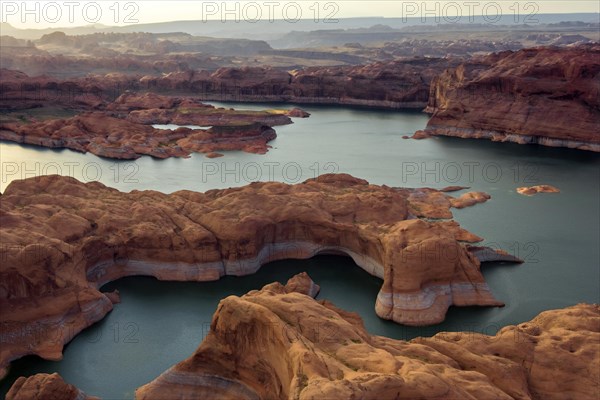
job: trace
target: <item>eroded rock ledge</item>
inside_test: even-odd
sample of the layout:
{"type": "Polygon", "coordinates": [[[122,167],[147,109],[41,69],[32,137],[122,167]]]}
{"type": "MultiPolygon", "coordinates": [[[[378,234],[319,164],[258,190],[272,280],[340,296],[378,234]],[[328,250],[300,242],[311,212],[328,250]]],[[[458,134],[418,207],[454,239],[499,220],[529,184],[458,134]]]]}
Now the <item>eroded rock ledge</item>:
{"type": "Polygon", "coordinates": [[[226,150],[241,150],[252,153],[265,154],[270,147],[267,143],[276,138],[276,133],[271,127],[293,123],[288,115],[296,117],[306,117],[310,114],[298,109],[254,111],[218,108],[205,104],[194,98],[166,96],[149,93],[142,94],[126,92],[113,102],[106,104],[101,102],[83,107],[84,111],[70,118],[38,120],[32,116],[30,121],[22,114],[18,120],[11,120],[9,115],[6,122],[0,123],[0,139],[52,148],[64,148],[114,159],[135,159],[145,155],[161,158],[189,156],[192,152],[205,153],[226,150]],[[156,124],[196,125],[200,127],[180,127],[175,130],[153,128],[156,124]]]}
{"type": "Polygon", "coordinates": [[[343,311],[327,301],[317,301],[306,295],[293,290],[293,285],[274,283],[240,297],[231,296],[221,301],[213,317],[209,334],[191,357],[171,368],[154,380],[136,391],[137,400],[204,398],[237,399],[447,399],[558,399],[570,398],[595,400],[600,389],[597,370],[600,359],[600,306],[582,304],[564,309],[544,312],[529,322],[504,328],[494,337],[471,332],[440,333],[430,338],[418,338],[408,342],[368,334],[358,314],[343,311]]]}
{"type": "Polygon", "coordinates": [[[600,124],[600,47],[597,43],[563,48],[554,47],[525,49],[515,52],[509,51],[474,59],[444,72],[433,81],[427,110],[433,114],[426,129],[415,134],[415,139],[435,135],[489,139],[495,141],[573,148],[600,152],[600,136],[597,131],[600,124]]]}
{"type": "MultiPolygon", "coordinates": [[[[363,270],[384,280],[374,309],[381,318],[412,325],[427,325],[442,321],[450,305],[502,306],[493,296],[480,272],[477,252],[471,252],[461,241],[474,242],[482,239],[462,229],[454,220],[426,221],[417,217],[447,218],[454,198],[431,189],[403,189],[372,185],[363,180],[341,174],[323,176],[295,185],[272,182],[251,184],[245,187],[199,193],[184,190],[168,195],[153,191],[135,191],[123,193],[96,182],[84,184],[70,177],[47,176],[12,182],[0,198],[0,234],[2,262],[0,266],[0,367],[6,367],[11,360],[30,354],[53,360],[62,358],[62,346],[83,329],[104,317],[118,296],[108,296],[97,289],[105,283],[125,276],[138,275],[153,276],[161,280],[196,281],[216,280],[225,275],[245,275],[254,273],[262,265],[273,260],[309,258],[317,254],[348,254],[363,270]]],[[[518,261],[512,256],[496,253],[499,260],[518,261]]],[[[481,194],[466,197],[485,201],[481,194]]]]}
{"type": "Polygon", "coordinates": [[[457,66],[460,58],[451,58],[416,57],[403,60],[376,62],[365,65],[326,67],[310,67],[287,71],[279,68],[265,67],[253,67],[219,68],[215,71],[205,70],[178,70],[174,67],[169,72],[150,75],[136,75],[117,72],[103,75],[90,74],[85,77],[63,80],[45,76],[29,76],[17,70],[0,69],[0,108],[14,108],[47,101],[58,101],[72,105],[95,105],[109,98],[114,100],[115,92],[122,88],[138,91],[156,91],[166,93],[178,92],[199,96],[206,100],[245,102],[285,102],[315,104],[339,104],[400,109],[404,108],[421,109],[427,105],[430,84],[434,77],[447,68],[457,66]],[[57,97],[56,92],[70,95],[57,97]]]}
{"type": "Polygon", "coordinates": [[[100,400],[96,397],[88,396],[80,390],[72,385],[66,383],[57,373],[51,374],[45,374],[41,373],[26,378],[21,376],[12,386],[6,397],[6,400],[100,400]]]}

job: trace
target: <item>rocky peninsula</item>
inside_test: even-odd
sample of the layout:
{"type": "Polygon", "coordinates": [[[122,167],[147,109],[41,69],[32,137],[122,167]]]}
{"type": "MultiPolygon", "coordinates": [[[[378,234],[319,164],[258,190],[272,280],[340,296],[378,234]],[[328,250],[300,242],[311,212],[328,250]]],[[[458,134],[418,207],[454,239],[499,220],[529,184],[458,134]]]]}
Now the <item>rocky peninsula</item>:
{"type": "MultiPolygon", "coordinates": [[[[323,176],[295,185],[272,182],[251,184],[245,187],[199,193],[184,190],[168,195],[153,191],[120,192],[95,182],[85,184],[69,177],[45,176],[12,182],[1,196],[0,233],[3,261],[0,268],[0,367],[5,368],[11,360],[32,354],[51,360],[61,359],[63,345],[83,329],[103,318],[118,300],[118,295],[102,293],[99,288],[106,283],[126,276],[143,275],[174,281],[213,281],[227,275],[239,276],[255,273],[264,263],[282,259],[303,259],[319,254],[344,254],[352,257],[358,266],[382,280],[382,287],[374,303],[375,312],[382,318],[410,325],[424,325],[442,322],[449,306],[500,306],[504,304],[494,298],[480,271],[480,255],[485,262],[490,256],[484,251],[466,245],[481,240],[451,220],[430,220],[434,218],[450,218],[453,198],[445,193],[427,189],[405,189],[371,185],[363,180],[342,174],[323,176]]],[[[489,249],[497,260],[519,262],[515,257],[489,249]]]]}
{"type": "MultiPolygon", "coordinates": [[[[236,399],[335,399],[339,398],[384,399],[521,399],[525,400],[574,398],[584,400],[595,400],[600,387],[596,367],[600,361],[600,306],[581,304],[563,309],[545,311],[528,322],[502,328],[494,337],[472,332],[442,332],[432,337],[404,341],[368,334],[358,314],[342,310],[327,300],[313,300],[319,288],[304,272],[290,279],[287,284],[273,283],[240,297],[231,295],[220,302],[214,314],[208,335],[193,354],[136,391],[136,400],[202,398],[236,399]]],[[[17,380],[8,394],[7,400],[45,400],[50,395],[59,400],[91,399],[56,375],[38,374],[17,380]]]]}
{"type": "Polygon", "coordinates": [[[135,159],[147,154],[155,158],[188,157],[192,152],[209,153],[226,150],[241,150],[252,153],[264,154],[269,150],[268,142],[276,138],[276,131],[271,127],[293,123],[288,115],[304,118],[310,115],[299,109],[283,110],[249,111],[219,108],[205,104],[194,98],[157,95],[152,93],[138,93],[126,92],[113,102],[106,104],[100,103],[82,108],[90,108],[95,111],[83,111],[70,118],[37,120],[24,117],[0,122],[0,139],[52,148],[64,148],[114,159],[135,159]],[[198,128],[180,127],[174,130],[153,128],[155,124],[169,124],[198,126],[198,128]]]}
{"type": "Polygon", "coordinates": [[[217,397],[224,399],[335,399],[512,399],[595,399],[600,388],[596,368],[600,362],[600,306],[582,304],[564,309],[543,312],[529,322],[503,328],[494,337],[472,332],[442,332],[430,338],[418,338],[408,342],[368,334],[359,315],[339,309],[327,300],[315,301],[293,281],[307,276],[297,276],[285,285],[274,283],[240,297],[231,296],[221,301],[213,317],[210,332],[194,354],[136,391],[137,400],[217,397]]]}

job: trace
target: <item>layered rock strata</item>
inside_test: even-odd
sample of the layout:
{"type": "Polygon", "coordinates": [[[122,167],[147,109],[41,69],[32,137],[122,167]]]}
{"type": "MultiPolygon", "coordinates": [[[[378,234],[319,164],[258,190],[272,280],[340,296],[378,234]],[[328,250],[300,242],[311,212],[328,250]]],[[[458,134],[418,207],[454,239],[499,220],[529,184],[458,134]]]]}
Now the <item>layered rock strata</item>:
{"type": "Polygon", "coordinates": [[[55,119],[24,124],[15,122],[0,123],[0,139],[15,142],[53,148],[65,148],[85,153],[89,152],[102,157],[117,159],[136,159],[146,154],[155,158],[188,157],[192,152],[205,153],[226,150],[241,150],[252,153],[265,154],[269,148],[268,142],[276,138],[275,130],[259,123],[254,123],[235,126],[215,126],[208,129],[192,129],[185,127],[180,127],[174,130],[160,129],[125,119],[112,117],[103,112],[86,112],[68,119],[55,119]]]}
{"type": "Polygon", "coordinates": [[[61,104],[71,107],[98,107],[117,98],[126,91],[155,91],[169,93],[175,92],[200,96],[203,100],[264,102],[269,101],[303,103],[360,105],[373,107],[422,109],[427,105],[430,85],[433,79],[447,68],[457,66],[459,59],[419,57],[396,61],[378,62],[359,66],[309,67],[290,71],[268,67],[219,68],[215,71],[203,70],[186,70],[156,75],[138,75],[115,72],[103,75],[91,74],[85,77],[62,80],[46,76],[31,77],[19,71],[0,69],[0,108],[25,108],[46,103],[61,104]]]}
{"type": "Polygon", "coordinates": [[[186,97],[166,96],[153,93],[146,93],[126,92],[114,101],[106,106],[106,110],[113,114],[123,117],[132,122],[148,125],[159,124],[196,125],[205,127],[224,126],[241,126],[251,124],[259,124],[271,127],[281,125],[291,124],[292,120],[287,115],[304,118],[309,116],[309,114],[297,108],[290,110],[271,110],[259,111],[218,108],[208,104],[203,103],[196,98],[186,97]]]}
{"type": "Polygon", "coordinates": [[[573,148],[598,152],[600,148],[600,135],[598,129],[600,125],[600,48],[597,43],[563,48],[549,47],[526,49],[515,52],[508,51],[473,60],[445,71],[432,82],[428,111],[433,114],[425,130],[416,133],[415,139],[435,135],[490,139],[496,141],[573,148]]]}
{"type": "MultiPolygon", "coordinates": [[[[463,229],[454,221],[427,221],[416,218],[446,216],[452,202],[432,201],[431,209],[422,206],[428,197],[441,196],[430,189],[401,189],[373,185],[348,175],[324,175],[301,184],[253,183],[245,187],[201,193],[182,191],[168,195],[153,191],[120,192],[96,182],[84,184],[70,177],[47,176],[12,182],[1,197],[0,232],[2,262],[0,268],[0,366],[30,353],[52,360],[61,359],[63,345],[83,329],[104,317],[119,296],[101,293],[98,289],[105,283],[127,276],[144,275],[172,281],[213,281],[225,275],[240,276],[255,273],[264,263],[282,259],[303,259],[319,254],[346,254],[367,272],[382,279],[383,284],[375,303],[376,313],[382,318],[410,325],[427,325],[442,321],[449,306],[500,306],[481,275],[479,259],[460,242],[482,240],[463,229]]],[[[499,255],[500,259],[515,261],[511,257],[499,255]]]]}
{"type": "Polygon", "coordinates": [[[213,317],[210,332],[191,357],[172,367],[154,380],[136,391],[137,400],[204,398],[237,399],[476,399],[572,399],[595,400],[600,389],[597,366],[600,362],[600,306],[582,304],[564,309],[544,312],[529,322],[503,328],[494,337],[472,332],[440,333],[430,338],[418,338],[408,342],[368,334],[358,314],[343,311],[327,301],[316,301],[286,285],[274,283],[240,297],[231,296],[221,301],[213,317]]]}
{"type": "Polygon", "coordinates": [[[6,396],[6,400],[100,400],[96,397],[88,396],[80,390],[72,385],[68,384],[56,373],[52,374],[37,374],[26,378],[22,377],[17,379],[6,396]]]}

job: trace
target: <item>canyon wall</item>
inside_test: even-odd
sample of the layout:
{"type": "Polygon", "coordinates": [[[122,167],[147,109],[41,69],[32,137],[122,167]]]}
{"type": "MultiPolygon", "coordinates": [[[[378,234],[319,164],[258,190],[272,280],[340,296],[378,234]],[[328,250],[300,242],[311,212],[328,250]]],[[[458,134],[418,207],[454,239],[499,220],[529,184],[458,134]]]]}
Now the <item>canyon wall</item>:
{"type": "Polygon", "coordinates": [[[210,331],[195,353],[135,392],[137,400],[203,398],[216,397],[222,399],[474,399],[535,399],[556,400],[568,398],[583,400],[596,400],[600,386],[597,366],[600,362],[600,306],[582,304],[560,310],[546,311],[529,322],[505,327],[494,336],[470,332],[442,332],[430,338],[418,338],[408,342],[368,334],[359,315],[339,309],[326,300],[317,301],[287,285],[274,283],[240,297],[231,296],[221,301],[213,317],[210,331]]]}
{"type": "Polygon", "coordinates": [[[449,69],[436,78],[432,84],[427,111],[433,114],[425,130],[417,133],[417,137],[432,135],[453,136],[467,138],[481,138],[525,144],[530,143],[556,147],[566,147],[600,152],[600,45],[594,44],[562,48],[546,47],[526,49],[515,52],[508,51],[474,59],[455,68],[449,69]]]}

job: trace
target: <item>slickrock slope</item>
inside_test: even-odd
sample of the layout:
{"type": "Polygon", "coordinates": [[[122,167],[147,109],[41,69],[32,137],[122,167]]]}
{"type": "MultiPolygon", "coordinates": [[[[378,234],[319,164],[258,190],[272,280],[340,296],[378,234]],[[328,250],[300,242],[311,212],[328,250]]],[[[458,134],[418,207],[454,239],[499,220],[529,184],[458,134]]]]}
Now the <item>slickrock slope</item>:
{"type": "Polygon", "coordinates": [[[65,148],[82,152],[87,152],[104,157],[118,159],[136,159],[146,154],[157,158],[180,157],[187,157],[191,152],[208,153],[221,150],[241,150],[249,152],[263,154],[267,152],[269,147],[267,143],[276,137],[276,133],[271,127],[256,123],[233,126],[216,126],[209,129],[192,129],[181,127],[175,130],[156,129],[151,126],[124,119],[112,117],[102,112],[87,112],[68,119],[56,119],[30,123],[9,122],[0,124],[0,139],[5,140],[53,148],[65,148]]]}
{"type": "Polygon", "coordinates": [[[100,400],[96,397],[90,397],[72,385],[65,383],[63,379],[56,373],[52,374],[37,374],[27,378],[21,377],[15,382],[6,396],[6,400],[100,400]]]}
{"type": "Polygon", "coordinates": [[[524,144],[531,143],[549,146],[574,148],[600,152],[600,45],[594,44],[563,48],[537,48],[494,54],[482,59],[469,62],[448,70],[435,79],[432,85],[428,109],[433,114],[425,131],[417,132],[416,138],[432,135],[456,136],[466,138],[484,138],[496,141],[506,141],[524,144]]]}
{"type": "Polygon", "coordinates": [[[310,297],[294,291],[291,286],[274,283],[240,297],[231,296],[221,301],[213,317],[209,334],[191,357],[172,367],[153,381],[135,391],[137,400],[207,398],[234,399],[363,399],[367,400],[416,399],[571,399],[595,400],[600,389],[598,366],[600,362],[600,308],[596,305],[579,305],[561,310],[544,312],[530,322],[504,328],[495,336],[466,332],[441,333],[431,338],[419,338],[408,342],[367,334],[359,315],[341,310],[327,301],[316,301],[310,297]]]}
{"type": "MultiPolygon", "coordinates": [[[[107,296],[97,289],[104,284],[124,276],[137,275],[153,276],[161,280],[198,281],[216,280],[225,275],[245,275],[255,273],[262,264],[279,259],[307,258],[323,253],[348,254],[362,269],[384,280],[374,309],[380,317],[411,325],[433,324],[442,321],[449,305],[499,306],[481,275],[479,260],[460,241],[476,241],[481,239],[464,230],[454,221],[430,222],[416,218],[411,196],[424,205],[424,197],[437,195],[428,188],[422,196],[419,189],[397,189],[369,184],[363,180],[342,174],[322,176],[293,186],[274,182],[251,184],[245,187],[201,193],[182,191],[168,195],[152,191],[119,192],[96,182],[84,184],[70,177],[47,176],[12,182],[0,198],[0,237],[2,262],[0,266],[0,368],[6,367],[10,361],[28,354],[36,354],[47,359],[61,359],[63,345],[84,328],[103,318],[118,296],[107,296]]],[[[418,216],[447,215],[451,202],[438,201],[430,210],[420,206],[418,216]]],[[[499,255],[500,259],[515,261],[514,257],[499,255]]]]}

